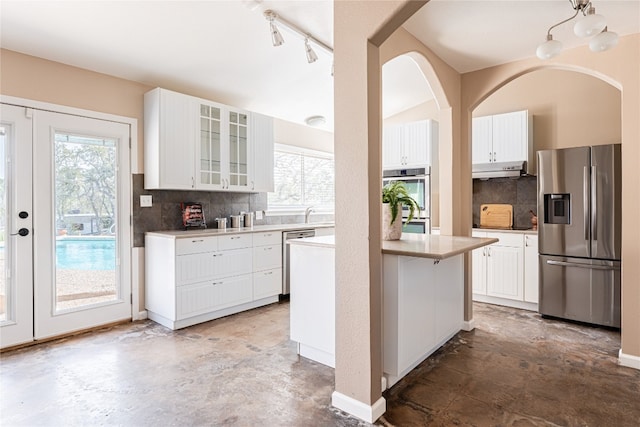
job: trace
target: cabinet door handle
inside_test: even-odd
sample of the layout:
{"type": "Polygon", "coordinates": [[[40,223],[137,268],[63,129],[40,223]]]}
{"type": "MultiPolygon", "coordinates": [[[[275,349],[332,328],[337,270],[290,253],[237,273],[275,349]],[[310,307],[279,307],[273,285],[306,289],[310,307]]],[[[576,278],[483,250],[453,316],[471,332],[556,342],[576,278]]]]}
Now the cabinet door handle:
{"type": "Polygon", "coordinates": [[[200,240],[192,240],[192,243],[204,242],[204,240],[202,239],[198,239],[200,240]]]}
{"type": "Polygon", "coordinates": [[[223,282],[213,282],[211,283],[213,286],[223,284],[223,282]]]}
{"type": "Polygon", "coordinates": [[[266,247],[265,246],[264,251],[272,250],[274,248],[272,247],[266,247]]]}
{"type": "Polygon", "coordinates": [[[490,257],[491,255],[491,251],[489,247],[487,250],[487,256],[490,257]]]}
{"type": "Polygon", "coordinates": [[[496,162],[496,152],[493,152],[493,161],[496,162]]]}
{"type": "Polygon", "coordinates": [[[267,272],[266,271],[265,275],[271,275],[274,273],[271,271],[267,272]]]}
{"type": "Polygon", "coordinates": [[[492,159],[492,154],[493,153],[489,152],[489,162],[490,162],[494,161],[492,159]]]}

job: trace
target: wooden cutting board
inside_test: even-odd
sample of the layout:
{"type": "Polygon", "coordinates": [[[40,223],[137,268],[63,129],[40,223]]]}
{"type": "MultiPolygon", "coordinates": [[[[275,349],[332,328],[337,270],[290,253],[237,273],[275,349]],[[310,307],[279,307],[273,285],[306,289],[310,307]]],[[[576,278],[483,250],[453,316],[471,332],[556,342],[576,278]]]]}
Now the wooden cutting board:
{"type": "Polygon", "coordinates": [[[480,227],[489,228],[512,228],[513,224],[513,206],[509,204],[483,204],[480,208],[480,227]]]}

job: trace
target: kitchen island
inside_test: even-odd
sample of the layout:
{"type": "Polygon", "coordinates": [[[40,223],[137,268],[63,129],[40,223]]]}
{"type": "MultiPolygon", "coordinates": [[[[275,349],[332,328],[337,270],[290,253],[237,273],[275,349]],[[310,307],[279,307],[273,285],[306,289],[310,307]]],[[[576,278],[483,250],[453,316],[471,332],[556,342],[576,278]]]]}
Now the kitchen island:
{"type": "MultiPolygon", "coordinates": [[[[401,241],[382,241],[383,267],[383,368],[388,387],[393,385],[463,328],[464,324],[464,253],[497,242],[496,238],[482,238],[430,235],[403,234],[401,241]]],[[[298,342],[298,354],[335,368],[335,270],[334,265],[335,243],[334,236],[324,236],[291,241],[291,340],[298,342]]]]}

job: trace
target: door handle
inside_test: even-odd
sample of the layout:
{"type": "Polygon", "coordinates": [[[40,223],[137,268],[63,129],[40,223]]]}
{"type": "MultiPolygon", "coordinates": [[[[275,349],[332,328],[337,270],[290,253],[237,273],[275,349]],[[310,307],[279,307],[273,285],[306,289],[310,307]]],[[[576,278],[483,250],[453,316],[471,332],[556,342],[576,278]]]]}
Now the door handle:
{"type": "Polygon", "coordinates": [[[10,234],[12,235],[10,236],[14,236],[19,235],[23,237],[28,235],[29,233],[29,229],[25,228],[20,228],[17,233],[10,234]]]}
{"type": "Polygon", "coordinates": [[[592,240],[597,241],[597,166],[591,166],[591,232],[592,240]]]}
{"type": "Polygon", "coordinates": [[[584,214],[583,212],[584,226],[584,239],[589,241],[589,179],[589,168],[585,166],[583,170],[583,208],[584,214]]]}
{"type": "Polygon", "coordinates": [[[19,218],[24,219],[28,218],[29,215],[28,212],[24,211],[20,211],[22,212],[18,212],[20,213],[18,214],[19,218]]]}
{"type": "Polygon", "coordinates": [[[585,264],[566,262],[562,261],[546,260],[547,264],[550,265],[558,266],[571,267],[582,268],[600,270],[610,270],[619,271],[621,267],[615,266],[609,266],[597,265],[585,264]]]}

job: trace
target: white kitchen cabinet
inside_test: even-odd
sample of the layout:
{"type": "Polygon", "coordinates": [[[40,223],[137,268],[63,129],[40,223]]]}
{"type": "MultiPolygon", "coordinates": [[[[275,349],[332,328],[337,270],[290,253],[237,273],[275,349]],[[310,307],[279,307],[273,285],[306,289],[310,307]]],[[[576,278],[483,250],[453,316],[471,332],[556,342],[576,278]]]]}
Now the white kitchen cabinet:
{"type": "Polygon", "coordinates": [[[472,278],[473,300],[532,310],[537,310],[537,260],[534,266],[527,263],[525,242],[531,246],[535,240],[535,254],[537,258],[537,235],[513,232],[491,232],[474,230],[472,233],[473,237],[491,237],[498,238],[500,242],[472,251],[472,278]],[[535,289],[536,299],[532,300],[527,290],[532,284],[527,282],[533,267],[535,272],[535,289]]]}
{"type": "Polygon", "coordinates": [[[199,100],[198,105],[199,114],[198,129],[199,140],[197,147],[197,172],[196,189],[209,190],[249,191],[251,187],[250,171],[253,162],[251,140],[249,136],[250,114],[246,111],[205,100],[199,100]]]}
{"type": "Polygon", "coordinates": [[[274,135],[273,118],[252,112],[250,126],[253,151],[253,162],[250,164],[253,169],[250,174],[252,178],[251,190],[258,192],[274,192],[274,135]]]}
{"type": "Polygon", "coordinates": [[[177,329],[278,301],[278,295],[281,290],[281,232],[245,233],[215,236],[177,238],[171,234],[151,233],[146,234],[145,257],[145,285],[146,307],[149,318],[172,329],[177,329]],[[254,247],[254,234],[257,245],[254,247]]]}
{"type": "Polygon", "coordinates": [[[195,187],[194,177],[195,171],[195,147],[194,143],[196,126],[194,119],[193,109],[195,105],[194,98],[178,93],[158,88],[148,92],[144,96],[144,185],[146,189],[181,189],[190,190],[195,187]]]}
{"type": "Polygon", "coordinates": [[[524,281],[523,263],[524,251],[522,246],[502,246],[498,244],[494,244],[487,248],[487,295],[490,296],[518,300],[522,300],[524,291],[524,281]]]}
{"type": "Polygon", "coordinates": [[[438,143],[438,123],[432,120],[426,120],[399,125],[385,126],[383,132],[383,169],[415,167],[423,167],[427,165],[431,165],[432,159],[431,153],[434,149],[434,145],[438,143]]]}
{"type": "Polygon", "coordinates": [[[273,122],[271,118],[210,101],[157,88],[145,94],[145,189],[178,189],[247,192],[273,190],[273,122]]]}
{"type": "Polygon", "coordinates": [[[535,159],[533,155],[533,127],[532,118],[526,110],[488,116],[472,118],[472,164],[481,164],[497,162],[527,161],[527,172],[535,175],[535,159]]]}
{"type": "Polygon", "coordinates": [[[538,254],[538,235],[525,235],[524,260],[524,301],[537,304],[538,302],[539,289],[538,278],[539,271],[538,254]]]}
{"type": "Polygon", "coordinates": [[[335,227],[318,227],[320,228],[315,228],[315,236],[324,236],[335,235],[335,227]]]}
{"type": "Polygon", "coordinates": [[[253,244],[253,269],[254,273],[253,280],[253,298],[256,300],[273,296],[277,297],[282,291],[282,238],[280,232],[263,232],[261,233],[254,233],[253,244]]]}

